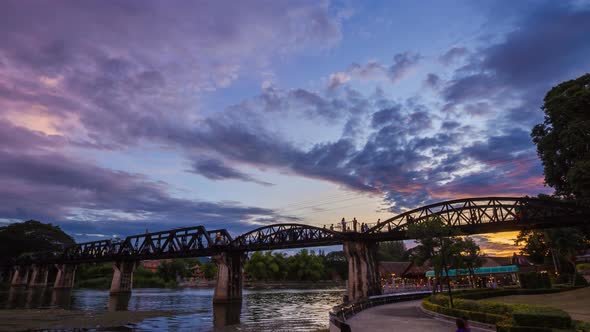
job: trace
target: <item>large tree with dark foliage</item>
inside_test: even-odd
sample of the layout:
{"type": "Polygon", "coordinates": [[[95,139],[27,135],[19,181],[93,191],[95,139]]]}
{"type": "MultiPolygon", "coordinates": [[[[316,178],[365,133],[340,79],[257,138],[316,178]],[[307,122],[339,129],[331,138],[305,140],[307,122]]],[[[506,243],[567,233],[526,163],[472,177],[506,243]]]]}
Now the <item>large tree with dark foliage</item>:
{"type": "Polygon", "coordinates": [[[17,258],[21,255],[38,252],[51,251],[61,251],[65,247],[75,244],[74,239],[60,229],[60,227],[49,224],[45,224],[34,220],[30,220],[22,223],[14,223],[0,228],[0,260],[4,261],[17,258]]]}
{"type": "Polygon", "coordinates": [[[564,82],[551,89],[546,95],[542,109],[545,113],[544,122],[535,126],[531,134],[533,141],[537,146],[537,150],[544,167],[545,183],[556,189],[556,194],[574,198],[585,203],[590,203],[590,73],[573,80],[564,82]]]}

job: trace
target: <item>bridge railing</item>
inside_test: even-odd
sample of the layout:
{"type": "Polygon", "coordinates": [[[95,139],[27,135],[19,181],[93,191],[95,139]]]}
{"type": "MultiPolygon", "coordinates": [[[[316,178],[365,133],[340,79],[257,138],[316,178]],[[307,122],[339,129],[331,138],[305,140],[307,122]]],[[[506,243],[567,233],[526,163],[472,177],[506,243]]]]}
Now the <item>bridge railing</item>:
{"type": "Polygon", "coordinates": [[[353,232],[362,233],[367,231],[378,224],[378,222],[370,223],[359,221],[355,223],[352,221],[345,221],[344,223],[340,221],[335,223],[329,224],[325,224],[322,226],[323,228],[339,232],[353,232]],[[367,229],[363,231],[361,226],[364,224],[367,229]]]}

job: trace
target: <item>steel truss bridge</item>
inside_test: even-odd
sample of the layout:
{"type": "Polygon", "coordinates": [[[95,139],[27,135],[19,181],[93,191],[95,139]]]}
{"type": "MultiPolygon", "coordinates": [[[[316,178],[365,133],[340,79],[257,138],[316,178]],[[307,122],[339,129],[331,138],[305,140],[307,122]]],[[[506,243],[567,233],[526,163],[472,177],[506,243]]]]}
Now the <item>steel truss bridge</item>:
{"type": "Polygon", "coordinates": [[[110,261],[140,260],[211,256],[225,252],[243,252],[321,246],[341,244],[347,241],[384,241],[409,239],[406,234],[407,226],[414,223],[419,223],[434,217],[440,218],[445,224],[458,229],[465,235],[528,229],[590,225],[590,209],[572,203],[534,198],[494,197],[483,197],[452,200],[429,205],[414,209],[378,223],[364,232],[336,231],[329,228],[293,223],[268,225],[258,228],[234,238],[224,229],[207,230],[202,226],[190,227],[130,236],[121,241],[103,240],[76,244],[60,253],[44,254],[32,258],[32,262],[53,263],[76,263],[110,261]]]}

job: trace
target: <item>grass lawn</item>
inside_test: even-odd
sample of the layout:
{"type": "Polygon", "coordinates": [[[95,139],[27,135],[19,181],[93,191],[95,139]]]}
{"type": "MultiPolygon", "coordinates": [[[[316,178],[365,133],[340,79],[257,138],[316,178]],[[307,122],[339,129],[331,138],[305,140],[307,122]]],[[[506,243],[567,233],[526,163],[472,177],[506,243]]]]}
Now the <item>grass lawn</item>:
{"type": "Polygon", "coordinates": [[[558,293],[534,295],[517,295],[497,297],[487,299],[485,300],[509,303],[521,303],[530,304],[545,305],[561,309],[569,313],[572,319],[590,322],[590,287],[558,293]]]}

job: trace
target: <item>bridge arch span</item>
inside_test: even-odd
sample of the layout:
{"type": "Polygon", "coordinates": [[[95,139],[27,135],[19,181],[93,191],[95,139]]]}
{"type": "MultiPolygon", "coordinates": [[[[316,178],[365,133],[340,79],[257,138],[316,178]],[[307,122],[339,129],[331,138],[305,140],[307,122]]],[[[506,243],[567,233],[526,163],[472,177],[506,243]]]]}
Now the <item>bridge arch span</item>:
{"type": "Polygon", "coordinates": [[[435,203],[414,209],[400,214],[379,223],[367,231],[369,237],[378,238],[384,235],[391,237],[395,233],[399,234],[400,239],[406,239],[405,232],[409,224],[422,222],[429,218],[438,217],[449,226],[458,228],[467,234],[518,230],[528,228],[541,228],[570,226],[590,221],[590,210],[575,203],[544,199],[525,197],[480,197],[458,199],[435,203]]]}
{"type": "Polygon", "coordinates": [[[263,226],[241,235],[233,240],[229,245],[234,249],[245,251],[268,250],[294,248],[303,246],[318,246],[338,244],[342,243],[343,237],[342,233],[310,225],[293,223],[277,224],[263,226]]]}

